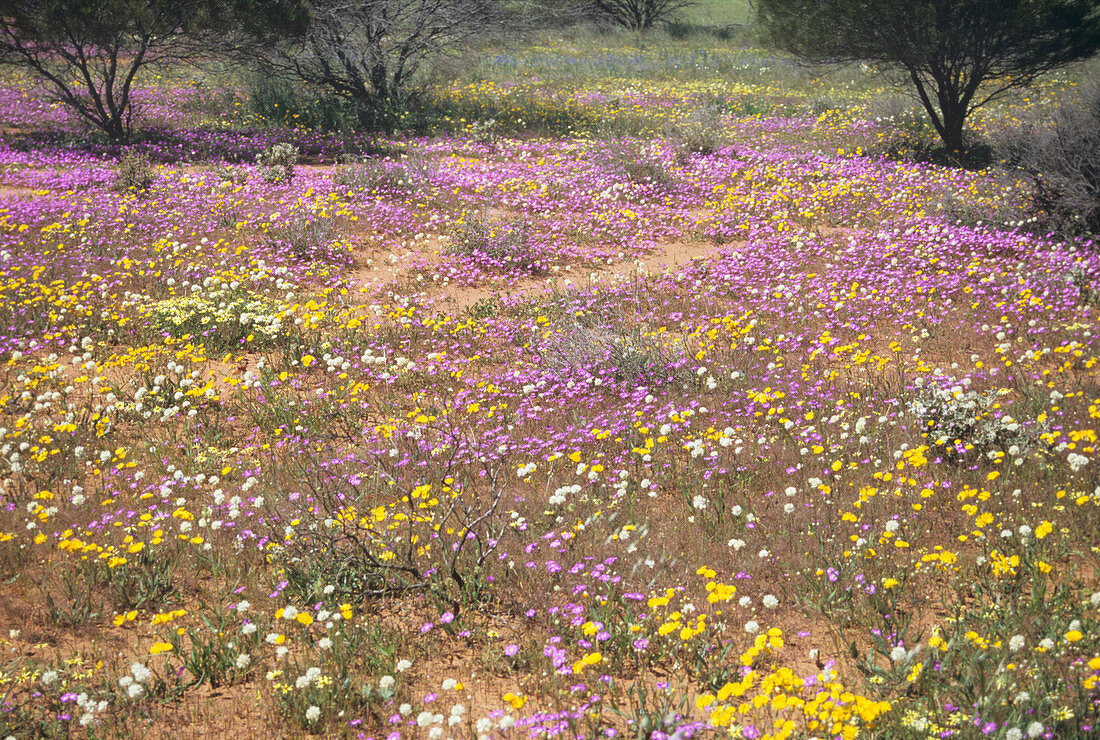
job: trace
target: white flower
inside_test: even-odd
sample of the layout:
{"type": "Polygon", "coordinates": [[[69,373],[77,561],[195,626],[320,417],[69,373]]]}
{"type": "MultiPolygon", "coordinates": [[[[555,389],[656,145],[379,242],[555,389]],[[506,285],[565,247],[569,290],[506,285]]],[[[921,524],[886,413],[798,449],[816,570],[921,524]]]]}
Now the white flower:
{"type": "Polygon", "coordinates": [[[758,557],[762,559],[769,557],[770,553],[767,549],[761,549],[758,554],[758,557]]]}
{"type": "Polygon", "coordinates": [[[383,691],[388,691],[392,690],[395,685],[395,681],[394,677],[389,675],[384,675],[379,681],[379,689],[383,691]]]}
{"type": "Polygon", "coordinates": [[[747,608],[751,606],[752,600],[748,595],[740,597],[739,602],[739,606],[743,608],[747,608]]]}
{"type": "Polygon", "coordinates": [[[1048,651],[1054,649],[1054,641],[1050,638],[1045,638],[1040,641],[1039,645],[1044,651],[1048,651]]]}
{"type": "Polygon", "coordinates": [[[739,539],[730,539],[727,544],[730,548],[731,546],[736,552],[746,546],[746,541],[739,539]]]}
{"type": "Polygon", "coordinates": [[[427,727],[432,723],[433,715],[431,711],[421,711],[416,718],[416,723],[418,727],[427,727]]]}
{"type": "Polygon", "coordinates": [[[41,677],[41,681],[44,685],[48,685],[56,681],[58,677],[57,671],[52,669],[44,672],[41,677]]]}
{"type": "Polygon", "coordinates": [[[515,719],[510,715],[506,715],[499,720],[499,726],[501,729],[506,731],[511,729],[515,723],[515,719]]]}
{"type": "Polygon", "coordinates": [[[1067,457],[1067,461],[1073,472],[1077,472],[1081,468],[1089,462],[1088,458],[1082,455],[1075,453],[1070,453],[1067,457]]]}
{"type": "Polygon", "coordinates": [[[289,621],[295,619],[298,614],[298,610],[292,605],[287,605],[289,606],[284,607],[283,614],[283,618],[289,621]]]}
{"type": "Polygon", "coordinates": [[[402,716],[406,716],[410,714],[412,710],[411,704],[407,703],[403,703],[399,706],[398,711],[402,716]]]}
{"type": "Polygon", "coordinates": [[[135,681],[139,683],[144,683],[151,677],[151,672],[143,663],[135,662],[130,666],[130,671],[135,681]]]}
{"type": "Polygon", "coordinates": [[[794,511],[795,507],[794,503],[786,503],[784,506],[784,513],[790,514],[794,511]]]}
{"type": "Polygon", "coordinates": [[[319,719],[321,713],[320,708],[314,705],[309,707],[305,714],[306,720],[312,723],[315,722],[319,719]]]}
{"type": "Polygon", "coordinates": [[[247,635],[254,634],[257,630],[257,625],[251,622],[242,626],[242,634],[247,635]]]}
{"type": "Polygon", "coordinates": [[[907,652],[904,647],[896,646],[891,650],[890,657],[891,661],[895,662],[899,662],[904,660],[907,656],[907,652]]]}
{"type": "Polygon", "coordinates": [[[778,598],[773,595],[769,594],[763,597],[763,604],[765,608],[772,609],[776,608],[778,606],[779,602],[778,598]]]}
{"type": "Polygon", "coordinates": [[[403,672],[407,670],[412,667],[412,662],[406,659],[402,659],[397,662],[395,668],[399,673],[403,672]]]}
{"type": "Polygon", "coordinates": [[[457,683],[455,679],[451,678],[443,679],[442,686],[443,690],[450,690],[454,688],[457,683]]]}
{"type": "Polygon", "coordinates": [[[1016,652],[1025,646],[1025,638],[1021,635],[1013,635],[1009,641],[1009,647],[1012,652],[1016,652]]]}
{"type": "Polygon", "coordinates": [[[1042,723],[1036,721],[1029,724],[1027,731],[1028,738],[1035,738],[1041,735],[1045,729],[1042,723]]]}
{"type": "Polygon", "coordinates": [[[318,642],[318,647],[323,650],[327,650],[331,648],[334,642],[328,637],[322,637],[318,642]]]}
{"type": "Polygon", "coordinates": [[[706,497],[701,495],[696,495],[693,499],[692,505],[694,509],[699,510],[704,510],[707,506],[708,501],[706,497]]]}
{"type": "Polygon", "coordinates": [[[237,613],[242,613],[246,611],[246,610],[250,608],[250,602],[247,600],[242,600],[237,604],[236,609],[237,613]]]}
{"type": "Polygon", "coordinates": [[[246,653],[241,653],[237,658],[235,662],[236,668],[240,670],[246,669],[250,664],[251,660],[250,656],[246,653]]]}
{"type": "Polygon", "coordinates": [[[1023,731],[1018,728],[1011,728],[1007,731],[1005,736],[1006,740],[1022,740],[1023,736],[1023,731]]]}
{"type": "Polygon", "coordinates": [[[749,634],[756,634],[759,630],[759,624],[755,620],[751,620],[745,623],[744,628],[745,632],[749,634]]]}
{"type": "Polygon", "coordinates": [[[144,687],[139,683],[134,682],[127,687],[127,694],[130,699],[134,700],[140,698],[144,693],[144,687]]]}

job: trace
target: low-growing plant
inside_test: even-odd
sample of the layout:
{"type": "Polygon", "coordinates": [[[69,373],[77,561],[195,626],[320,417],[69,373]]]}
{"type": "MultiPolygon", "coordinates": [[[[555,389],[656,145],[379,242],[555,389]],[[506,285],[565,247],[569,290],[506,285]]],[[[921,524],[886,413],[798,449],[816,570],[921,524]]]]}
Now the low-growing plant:
{"type": "Polygon", "coordinates": [[[234,185],[242,185],[246,183],[248,179],[248,174],[246,170],[240,167],[229,164],[222,164],[224,165],[210,166],[209,171],[216,184],[227,183],[234,185]]]}
{"type": "Polygon", "coordinates": [[[998,129],[995,140],[1001,155],[1021,169],[1027,176],[1034,190],[1036,206],[1044,216],[1043,225],[1056,230],[1066,237],[1086,236],[1100,234],[1100,85],[1094,82],[1080,87],[1075,96],[1020,124],[998,129]]]}
{"type": "Polygon", "coordinates": [[[287,317],[283,308],[279,303],[251,293],[222,289],[206,294],[192,293],[155,302],[147,310],[154,327],[175,337],[190,335],[204,342],[209,347],[222,351],[236,349],[249,345],[259,348],[272,347],[287,336],[287,327],[283,324],[287,317]]]}
{"type": "Polygon", "coordinates": [[[345,262],[350,255],[340,253],[334,244],[338,234],[336,226],[332,218],[304,213],[295,216],[286,222],[273,228],[270,234],[277,245],[287,248],[298,258],[308,260],[323,258],[333,259],[343,256],[345,262]]]}
{"type": "Polygon", "coordinates": [[[1100,274],[1095,268],[1091,269],[1086,264],[1075,264],[1067,274],[1068,281],[1079,291],[1080,303],[1090,306],[1100,303],[1100,274]]]}
{"type": "Polygon", "coordinates": [[[506,219],[481,214],[465,215],[452,230],[448,249],[450,253],[468,257],[487,269],[519,270],[532,274],[543,274],[546,270],[546,266],[534,250],[532,227],[530,220],[523,218],[506,219]]]}
{"type": "Polygon", "coordinates": [[[334,171],[333,178],[334,184],[342,188],[373,194],[403,195],[414,192],[425,182],[430,173],[427,160],[418,154],[394,160],[375,157],[358,159],[345,163],[334,171]]]}
{"type": "Polygon", "coordinates": [[[171,653],[178,657],[182,668],[190,674],[190,679],[183,684],[180,690],[207,684],[213,689],[245,679],[252,671],[252,653],[259,648],[259,638],[257,631],[245,636],[241,629],[241,621],[233,611],[222,605],[215,606],[205,605],[198,612],[202,625],[172,630],[166,637],[166,644],[173,646],[171,653]]]}
{"type": "Polygon", "coordinates": [[[123,156],[116,171],[114,183],[115,189],[125,191],[143,191],[149,188],[157,179],[157,174],[150,160],[145,155],[130,149],[123,156]]]}
{"type": "Polygon", "coordinates": [[[624,139],[611,143],[608,155],[609,160],[608,165],[612,172],[620,173],[627,180],[638,185],[656,187],[668,187],[674,179],[668,165],[662,158],[662,154],[657,143],[642,147],[632,145],[624,139]]]}
{"type": "MultiPolygon", "coordinates": [[[[501,505],[505,494],[504,461],[496,454],[483,456],[469,475],[459,468],[456,451],[472,443],[465,434],[443,422],[412,436],[393,436],[393,453],[371,455],[369,477],[358,472],[337,478],[317,475],[316,461],[297,458],[292,463],[300,467],[301,484],[309,490],[311,505],[294,516],[297,521],[288,531],[278,515],[271,518],[280,543],[271,556],[296,575],[306,596],[310,584],[328,583],[344,598],[363,598],[418,592],[426,594],[444,610],[459,612],[463,607],[477,605],[488,599],[490,560],[507,528],[501,505]],[[438,472],[429,478],[408,479],[402,459],[428,460],[438,472]]],[[[280,501],[281,507],[298,509],[290,502],[280,501]]]]}
{"type": "Polygon", "coordinates": [[[680,728],[692,723],[688,692],[674,687],[667,683],[660,683],[647,687],[645,680],[641,679],[635,681],[628,693],[628,706],[623,708],[613,704],[610,711],[625,719],[629,732],[638,740],[648,740],[655,738],[678,737],[680,728]]]}
{"type": "Polygon", "coordinates": [[[286,143],[276,143],[256,156],[256,161],[261,179],[265,182],[271,184],[283,184],[288,183],[293,179],[295,166],[299,156],[299,151],[297,147],[286,143]]]}
{"type": "Polygon", "coordinates": [[[729,145],[730,137],[725,129],[721,110],[717,105],[705,104],[697,107],[668,128],[664,135],[679,146],[683,153],[688,154],[710,155],[729,145]]]}
{"type": "MultiPolygon", "coordinates": [[[[324,610],[318,613],[330,620],[323,637],[314,641],[304,653],[287,654],[272,675],[275,685],[275,695],[280,713],[306,731],[320,732],[343,717],[349,716],[379,724],[389,717],[385,710],[408,697],[402,671],[408,663],[399,659],[405,643],[401,634],[388,629],[378,622],[352,623],[341,617],[340,611],[324,610]]],[[[287,608],[283,613],[285,618],[296,613],[287,608]]]]}
{"type": "Polygon", "coordinates": [[[923,436],[951,462],[959,462],[969,453],[982,455],[995,449],[1007,451],[1015,446],[1018,455],[1033,449],[1038,435],[1032,435],[1024,425],[1010,416],[995,413],[995,405],[1001,392],[993,389],[982,392],[971,389],[968,383],[960,383],[951,377],[932,380],[919,388],[916,399],[910,404],[909,411],[918,421],[923,436]]]}
{"type": "Polygon", "coordinates": [[[635,382],[651,385],[659,385],[681,376],[679,369],[674,367],[675,359],[666,345],[657,339],[646,335],[639,326],[630,331],[610,321],[586,321],[570,318],[561,323],[550,335],[536,343],[534,350],[543,366],[561,372],[565,371],[596,376],[610,376],[618,381],[635,382]]]}

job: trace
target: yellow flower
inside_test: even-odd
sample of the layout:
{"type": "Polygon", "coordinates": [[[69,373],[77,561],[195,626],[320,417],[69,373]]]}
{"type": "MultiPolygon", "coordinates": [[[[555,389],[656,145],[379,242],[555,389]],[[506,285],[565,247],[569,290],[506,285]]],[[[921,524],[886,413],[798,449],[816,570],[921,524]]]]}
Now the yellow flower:
{"type": "Polygon", "coordinates": [[[1077,630],[1071,630],[1065,633],[1064,637],[1067,642],[1076,642],[1082,639],[1083,635],[1081,631],[1077,630]]]}
{"type": "Polygon", "coordinates": [[[163,642],[156,642],[150,648],[150,654],[154,655],[166,652],[171,652],[175,649],[171,643],[163,642]]]}

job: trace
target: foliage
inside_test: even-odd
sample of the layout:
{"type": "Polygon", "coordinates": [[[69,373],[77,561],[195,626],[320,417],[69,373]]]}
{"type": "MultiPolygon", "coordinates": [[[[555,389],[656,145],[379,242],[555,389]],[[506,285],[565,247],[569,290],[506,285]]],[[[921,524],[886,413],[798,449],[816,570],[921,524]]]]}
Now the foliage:
{"type": "Polygon", "coordinates": [[[1043,74],[1094,54],[1100,47],[1100,4],[1095,0],[963,0],[887,1],[843,0],[758,0],[756,8],[765,41],[813,64],[860,61],[903,73],[902,85],[911,85],[949,153],[963,153],[965,120],[972,112],[1012,90],[1029,84],[1043,74]]]}
{"type": "Polygon", "coordinates": [[[1000,406],[997,400],[1001,394],[996,390],[981,392],[970,388],[968,383],[959,384],[952,378],[931,381],[921,389],[917,398],[912,404],[911,411],[917,419],[923,435],[949,459],[957,461],[972,451],[976,455],[984,455],[996,449],[1006,451],[1013,447],[1015,455],[1029,452],[1036,444],[1036,438],[1018,421],[1006,414],[994,413],[1000,406]]]}
{"type": "Polygon", "coordinates": [[[448,249],[451,253],[468,257],[474,261],[491,269],[517,268],[531,274],[540,274],[545,271],[540,258],[533,248],[532,223],[526,218],[505,219],[479,214],[467,214],[452,230],[448,249]]]}
{"type": "Polygon", "coordinates": [[[156,181],[157,175],[148,158],[139,153],[129,150],[120,161],[115,180],[115,187],[120,190],[142,191],[148,188],[156,181]]]}
{"type": "Polygon", "coordinates": [[[1040,115],[1025,118],[1024,122],[1005,127],[998,132],[997,143],[1009,162],[1020,168],[1027,176],[1035,191],[1036,205],[1044,216],[1042,226],[1054,229],[1068,237],[1100,235],[1100,85],[1091,83],[1083,86],[1059,105],[1048,108],[1040,115]]]}
{"type": "Polygon", "coordinates": [[[294,173],[294,168],[299,156],[299,152],[296,146],[286,143],[276,143],[271,146],[256,156],[256,161],[261,177],[265,182],[273,184],[286,184],[292,180],[294,173]]]}
{"type": "Polygon", "coordinates": [[[448,53],[474,39],[483,38],[502,30],[506,18],[516,19],[506,14],[506,4],[500,0],[361,0],[357,2],[342,0],[308,0],[304,2],[310,21],[303,34],[283,40],[265,60],[268,68],[279,75],[289,75],[332,93],[354,105],[362,127],[389,130],[400,126],[409,99],[411,83],[424,62],[448,53]]]}
{"type": "Polygon", "coordinates": [[[645,31],[657,25],[668,23],[696,4],[693,0],[591,0],[593,14],[598,19],[635,31],[645,31]]]}
{"type": "Polygon", "coordinates": [[[132,135],[136,86],[145,67],[167,65],[209,56],[214,38],[233,29],[229,20],[239,10],[254,34],[279,27],[293,16],[281,1],[263,4],[264,13],[257,13],[256,3],[238,0],[111,0],[87,3],[81,0],[5,0],[0,3],[0,63],[28,70],[42,82],[56,99],[80,119],[105,133],[113,143],[125,141],[132,135]],[[266,26],[260,18],[272,21],[266,26]]]}
{"type": "Polygon", "coordinates": [[[239,348],[250,336],[261,345],[270,346],[284,337],[286,316],[279,304],[259,296],[223,288],[205,294],[193,293],[156,302],[150,306],[149,313],[156,327],[175,337],[190,336],[200,338],[212,348],[224,350],[239,348]]]}

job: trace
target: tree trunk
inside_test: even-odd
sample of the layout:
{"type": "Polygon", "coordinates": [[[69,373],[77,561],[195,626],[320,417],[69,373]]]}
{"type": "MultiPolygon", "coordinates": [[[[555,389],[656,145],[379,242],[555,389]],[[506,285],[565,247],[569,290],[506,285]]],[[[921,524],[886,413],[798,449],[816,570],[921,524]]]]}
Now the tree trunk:
{"type": "Polygon", "coordinates": [[[943,127],[941,134],[945,147],[949,154],[956,155],[962,155],[965,148],[964,137],[966,114],[965,107],[960,104],[951,103],[943,106],[941,110],[943,127]]]}

